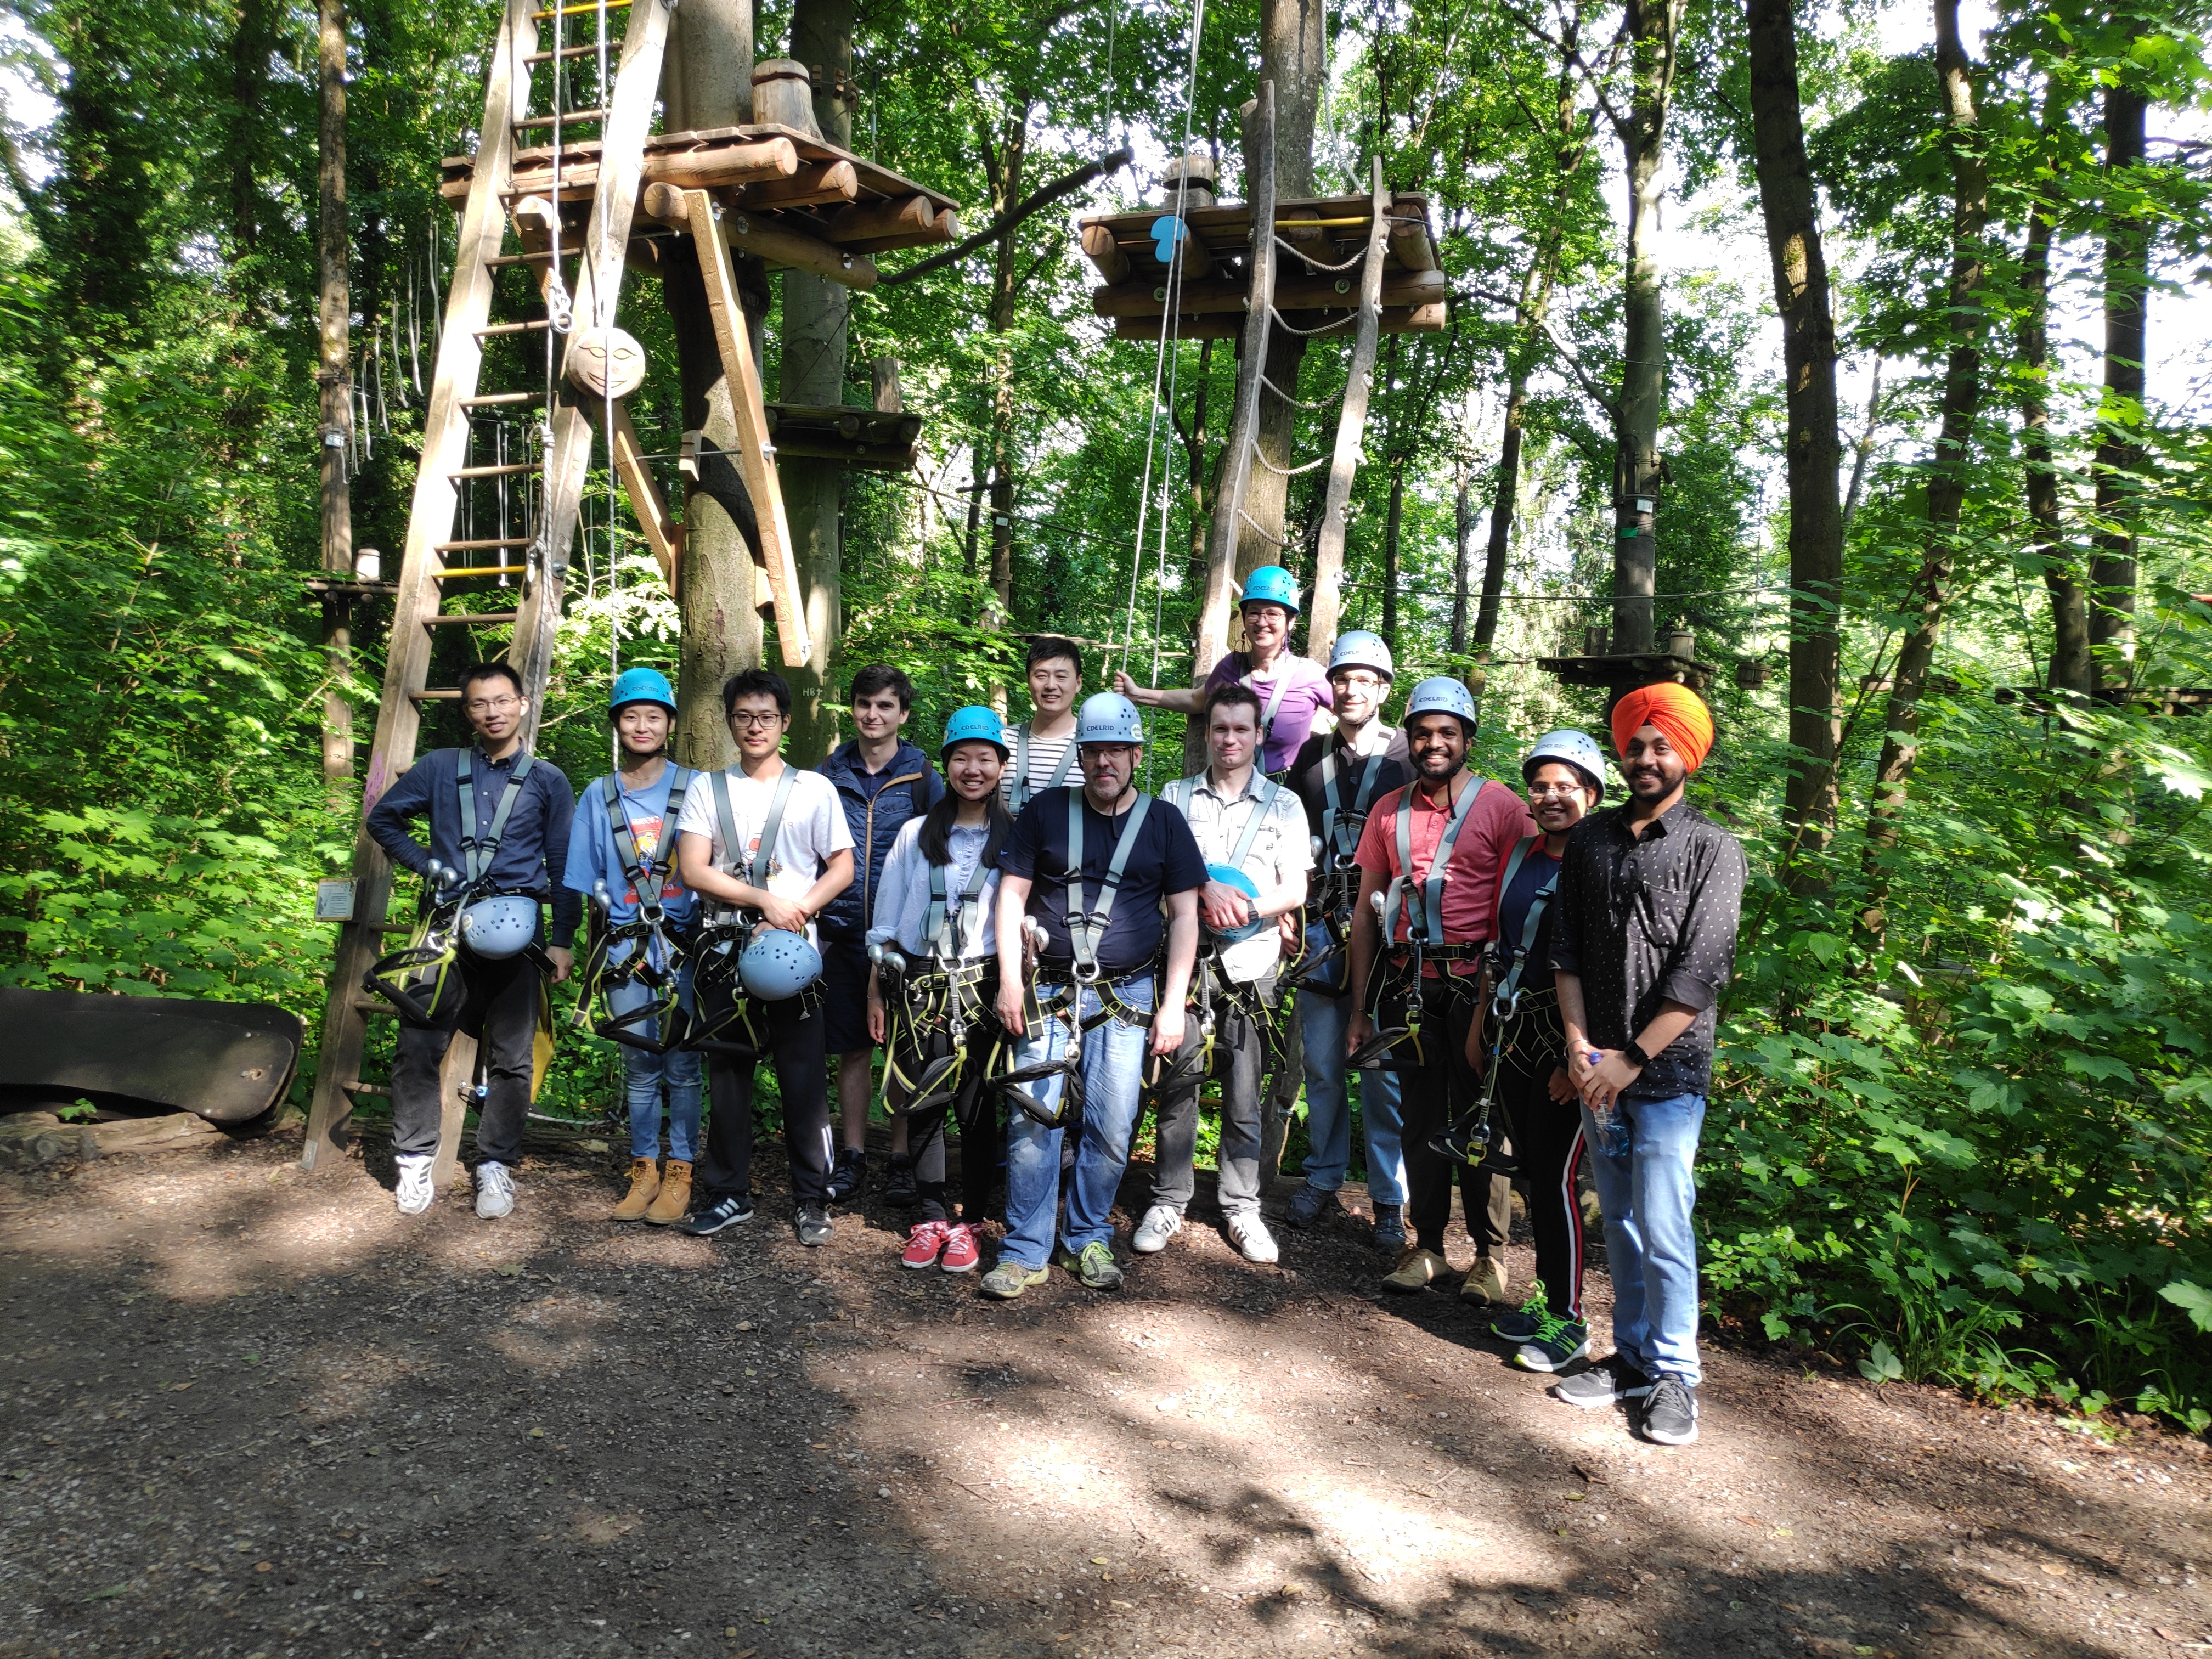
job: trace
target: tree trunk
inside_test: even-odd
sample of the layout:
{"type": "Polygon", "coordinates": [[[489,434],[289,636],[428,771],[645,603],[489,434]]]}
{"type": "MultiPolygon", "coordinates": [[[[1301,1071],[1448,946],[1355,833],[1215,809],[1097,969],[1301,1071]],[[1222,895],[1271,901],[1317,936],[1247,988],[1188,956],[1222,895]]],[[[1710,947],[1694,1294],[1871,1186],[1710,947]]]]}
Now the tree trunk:
{"type": "MultiPolygon", "coordinates": [[[[2021,264],[2021,309],[2016,328],[2025,495],[2034,537],[2030,550],[2040,564],[2051,605],[2054,643],[2048,677],[2049,688],[2087,696],[2093,687],[2087,595],[2065,544],[2059,481],[2049,421],[2050,369],[2048,308],[2051,252],[2060,204],[2055,176],[2051,176],[2032,201],[2021,264]]],[[[2043,124],[2045,167],[2051,166],[2053,140],[2071,112],[2055,82],[2048,88],[2043,124]]]]}
{"type": "MultiPolygon", "coordinates": [[[[1276,199],[1279,202],[1313,196],[1313,139],[1326,61],[1322,0],[1264,0],[1261,9],[1260,79],[1272,81],[1274,88],[1273,155],[1276,199]]],[[[1291,562],[1283,543],[1290,479],[1267,467],[1251,467],[1242,502],[1249,521],[1238,524],[1235,573],[1238,580],[1259,565],[1291,562]]],[[[1296,465],[1294,452],[1297,410],[1284,398],[1263,394],[1259,409],[1256,447],[1275,468],[1296,465]]],[[[1270,331],[1264,371],[1272,384],[1296,398],[1307,340],[1280,328],[1270,331]]],[[[1203,674],[1212,665],[1199,664],[1195,672],[1203,674]]]]}
{"type": "Polygon", "coordinates": [[[1960,526],[1970,476],[1971,445],[1980,400],[1982,343],[1986,324],[1978,292],[1985,276],[1986,173],[1969,61],[1957,27],[1960,0],[1935,0],[1936,54],[1942,98],[1942,125],[1953,175],[1952,260],[1948,300],[1950,345],[1942,397],[1940,430],[1928,476],[1923,559],[1905,605],[1906,631],[1899,650],[1868,830],[1868,866],[1878,876],[1873,901],[1863,920],[1869,933],[1881,933],[1887,879],[1879,876],[1879,855],[1894,843],[1917,750],[1920,699],[1949,601],[1960,526]]]}
{"type": "MultiPolygon", "coordinates": [[[[1213,341],[1208,338],[1200,343],[1191,426],[1182,435],[1188,461],[1187,488],[1190,507],[1190,522],[1186,552],[1185,592],[1203,594],[1206,578],[1208,539],[1218,474],[1218,457],[1211,485],[1205,458],[1210,441],[1206,426],[1213,341]]],[[[1186,722],[1182,773],[1187,776],[1206,763],[1204,726],[1193,718],[1186,722]]],[[[1199,643],[1199,618],[1194,617],[1191,636],[1194,653],[1199,643]]],[[[1191,677],[1198,684],[1198,672],[1191,677]]]]}
{"type": "Polygon", "coordinates": [[[2090,567],[2093,683],[2100,696],[2124,690],[2132,683],[2137,568],[2134,524],[2145,449],[2139,437],[2144,416],[2149,238],[2148,221],[2137,211],[2121,208],[2118,194],[2145,161],[2147,99],[2135,88],[2116,84],[2105,91],[2106,189],[2104,392],[2100,410],[2100,436],[2093,463],[2098,522],[2090,567]]]}
{"type": "MultiPolygon", "coordinates": [[[[730,674],[761,664],[763,629],[757,609],[758,568],[734,520],[709,495],[687,489],[680,610],[679,723],[673,750],[681,763],[696,768],[721,768],[736,758],[721,709],[720,688],[730,674]]],[[[663,82],[668,129],[685,131],[742,125],[751,120],[752,0],[686,0],[672,17],[663,82]]],[[[681,238],[662,245],[670,260],[661,287],[676,339],[685,428],[702,428],[718,447],[733,450],[738,442],[732,401],[692,246],[681,238]]],[[[747,282],[739,295],[748,313],[757,313],[762,295],[747,282]]],[[[742,261],[741,276],[757,274],[742,261]]]]}
{"type": "Polygon", "coordinates": [[[1456,656],[1465,656],[1469,647],[1472,537],[1474,513],[1471,495],[1472,459],[1463,447],[1455,455],[1454,599],[1449,637],[1451,652],[1456,656]]]}
{"type": "Polygon", "coordinates": [[[234,256],[234,281],[242,266],[241,296],[249,308],[258,312],[263,285],[257,257],[260,252],[262,203],[258,167],[268,127],[267,97],[270,63],[276,46],[276,10],[272,0],[242,0],[230,44],[230,130],[228,136],[228,206],[229,234],[234,256]]]}
{"type": "MultiPolygon", "coordinates": [[[[1017,266],[1019,225],[1010,222],[996,242],[987,318],[990,331],[997,337],[989,440],[992,465],[989,484],[991,564],[990,579],[1001,627],[1013,617],[1014,398],[1012,349],[1009,337],[1014,324],[1020,278],[1017,266]]],[[[983,133],[986,170],[991,186],[993,217],[1005,215],[1021,198],[1028,144],[1028,116],[1033,106],[1026,91],[1013,94],[997,149],[983,133]]]]}
{"type": "MultiPolygon", "coordinates": [[[[319,287],[319,370],[322,569],[332,581],[350,580],[354,562],[346,441],[350,430],[349,223],[346,195],[346,94],[347,25],[343,0],[319,0],[318,25],[319,190],[317,240],[319,287]]],[[[348,811],[355,758],[352,708],[343,694],[343,681],[350,670],[350,602],[332,594],[323,600],[326,675],[322,719],[323,769],[328,805],[334,812],[348,811]]]]}
{"type": "MultiPolygon", "coordinates": [[[[842,653],[842,503],[844,469],[836,461],[793,458],[778,463],[809,631],[817,647],[809,665],[790,672],[794,701],[789,754],[800,765],[812,765],[828,755],[838,736],[837,707],[833,690],[842,653]]],[[[780,397],[787,403],[821,406],[842,404],[848,359],[849,288],[819,276],[792,270],[783,274],[780,397]]],[[[791,56],[811,70],[815,119],[826,140],[842,148],[851,148],[853,0],[797,0],[791,27],[791,56]]]]}
{"type": "Polygon", "coordinates": [[[1655,645],[1656,509],[1660,483],[1658,434],[1665,407],[1665,357],[1663,295],[1657,261],[1663,142],[1677,61],[1676,46],[1683,0],[1627,0],[1624,26],[1631,39],[1633,56],[1631,109],[1620,131],[1630,197],[1625,278],[1623,375],[1614,485],[1616,523],[1613,648],[1617,653],[1649,653],[1655,645]]]}
{"type": "Polygon", "coordinates": [[[963,548],[963,575],[972,581],[977,574],[978,539],[982,499],[988,487],[988,452],[987,441],[979,439],[971,450],[970,477],[967,489],[968,499],[963,548]]]}
{"type": "Polygon", "coordinates": [[[1405,464],[1403,458],[1394,458],[1390,463],[1390,475],[1382,547],[1382,635],[1388,641],[1398,640],[1401,535],[1402,525],[1405,464]]]}
{"type": "Polygon", "coordinates": [[[1814,190],[1806,156],[1792,0],[1747,0],[1747,15],[1756,167],[1784,342],[1789,428],[1785,454],[1790,503],[1791,768],[1785,791],[1785,814],[1803,848],[1823,846],[1834,827],[1837,807],[1836,758],[1839,742],[1843,556],[1835,331],[1814,190]]]}

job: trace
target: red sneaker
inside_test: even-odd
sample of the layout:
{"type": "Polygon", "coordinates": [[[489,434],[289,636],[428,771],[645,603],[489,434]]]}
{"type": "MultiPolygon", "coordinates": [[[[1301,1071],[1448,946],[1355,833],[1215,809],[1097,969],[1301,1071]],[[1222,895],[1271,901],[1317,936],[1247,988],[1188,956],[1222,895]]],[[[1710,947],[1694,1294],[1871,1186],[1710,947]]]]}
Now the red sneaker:
{"type": "MultiPolygon", "coordinates": [[[[948,1233],[946,1224],[937,1220],[926,1220],[915,1224],[902,1258],[903,1267],[915,1269],[926,1269],[937,1264],[939,1255],[946,1246],[948,1233]]],[[[970,1243],[970,1261],[972,1266],[973,1247],[970,1243]]]]}
{"type": "Polygon", "coordinates": [[[945,1244],[943,1256],[939,1265],[944,1272],[950,1273],[965,1273],[974,1269],[979,1261],[979,1249],[973,1228],[963,1224],[951,1225],[945,1230],[945,1244]]]}

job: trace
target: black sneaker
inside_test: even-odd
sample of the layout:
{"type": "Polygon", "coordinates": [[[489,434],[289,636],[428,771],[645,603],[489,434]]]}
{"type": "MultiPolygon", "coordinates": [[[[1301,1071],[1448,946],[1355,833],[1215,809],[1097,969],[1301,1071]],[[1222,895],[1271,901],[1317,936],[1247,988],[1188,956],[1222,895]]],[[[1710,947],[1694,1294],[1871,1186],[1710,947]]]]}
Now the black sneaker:
{"type": "Polygon", "coordinates": [[[811,1248],[826,1245],[832,1233],[832,1222],[826,1206],[814,1204],[801,1204],[798,1210],[796,1227],[799,1243],[811,1248]]]}
{"type": "Polygon", "coordinates": [[[828,1183],[828,1201],[838,1204],[848,1202],[864,1188],[866,1177],[866,1154],[864,1150],[842,1147],[836,1152],[828,1183]]]}
{"type": "Polygon", "coordinates": [[[1652,1391],[1652,1380],[1617,1353],[1596,1363],[1587,1370],[1562,1379],[1550,1389],[1556,1397],[1571,1405],[1589,1408],[1609,1406],[1630,1399],[1644,1398],[1652,1391]]]}
{"type": "Polygon", "coordinates": [[[1589,1349],[1587,1324],[1548,1316],[1540,1328],[1518,1348],[1512,1363],[1522,1370],[1549,1374],[1563,1371],[1576,1360],[1586,1358],[1589,1349]]]}
{"type": "Polygon", "coordinates": [[[1405,1249],[1407,1237],[1404,1224],[1402,1204],[1374,1202],[1373,1244],[1377,1252],[1395,1259],[1405,1249]]]}
{"type": "Polygon", "coordinates": [[[1325,1219],[1341,1212],[1341,1201],[1334,1191],[1318,1188],[1310,1184],[1302,1184],[1287,1206],[1285,1214],[1285,1223],[1295,1230],[1308,1230],[1322,1224],[1325,1219]]]}
{"type": "Polygon", "coordinates": [[[1506,1340],[1522,1343],[1534,1338],[1551,1317],[1547,1294],[1542,1280],[1532,1281],[1529,1295],[1517,1310],[1493,1320],[1488,1328],[1492,1334],[1506,1340]]]}
{"type": "Polygon", "coordinates": [[[754,1213],[754,1203],[750,1194],[736,1194],[726,1197],[696,1211],[675,1224],[676,1231],[696,1237],[710,1236],[727,1227],[750,1220],[754,1213]]]}
{"type": "Polygon", "coordinates": [[[914,1206],[920,1202],[912,1159],[908,1156],[894,1154],[890,1160],[884,1192],[884,1201],[892,1206],[904,1208],[914,1206]]]}
{"type": "Polygon", "coordinates": [[[1644,1438],[1664,1445],[1687,1445],[1698,1439],[1698,1411],[1695,1387],[1674,1376],[1662,1376],[1651,1386],[1645,1401],[1640,1426],[1644,1438]]]}

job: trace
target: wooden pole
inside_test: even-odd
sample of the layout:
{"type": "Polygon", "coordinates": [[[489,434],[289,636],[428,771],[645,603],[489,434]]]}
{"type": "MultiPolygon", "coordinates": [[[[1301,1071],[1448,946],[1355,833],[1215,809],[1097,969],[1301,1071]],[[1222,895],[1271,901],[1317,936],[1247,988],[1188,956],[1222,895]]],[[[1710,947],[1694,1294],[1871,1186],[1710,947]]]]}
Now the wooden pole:
{"type": "Polygon", "coordinates": [[[1358,315],[1327,489],[1309,603],[1308,656],[1325,664],[1339,627],[1346,510],[1363,440],[1377,344],[1389,201],[1381,157],[1372,162],[1373,222],[1360,280],[1358,315]]]}
{"type": "MultiPolygon", "coordinates": [[[[343,0],[319,0],[319,209],[320,470],[322,566],[329,580],[341,583],[352,580],[353,554],[347,459],[350,432],[349,225],[345,180],[347,28],[343,0]]],[[[351,600],[345,593],[326,592],[323,599],[323,634],[328,678],[322,715],[323,773],[331,811],[348,810],[355,756],[352,711],[342,687],[350,666],[351,600]]]]}
{"type": "Polygon", "coordinates": [[[1232,605],[1231,584],[1244,498],[1258,428],[1261,379],[1267,360],[1275,258],[1274,92],[1273,81],[1262,81],[1246,116],[1249,125],[1248,154],[1258,162],[1251,170],[1250,240],[1251,302],[1238,348],[1237,388],[1221,485],[1210,529],[1206,590],[1196,658],[1193,665],[1194,682],[1200,684],[1226,648],[1232,605]]]}

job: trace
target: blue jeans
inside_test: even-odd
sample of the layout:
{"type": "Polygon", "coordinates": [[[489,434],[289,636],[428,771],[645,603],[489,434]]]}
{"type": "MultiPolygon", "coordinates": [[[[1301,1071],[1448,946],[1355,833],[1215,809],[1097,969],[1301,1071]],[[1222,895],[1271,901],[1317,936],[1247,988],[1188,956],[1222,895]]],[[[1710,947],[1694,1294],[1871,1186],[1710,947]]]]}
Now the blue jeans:
{"type": "Polygon", "coordinates": [[[1622,1099],[1618,1109],[1631,1130],[1631,1150],[1626,1156],[1607,1156],[1584,1110],[1584,1136],[1601,1206],[1613,1294],[1613,1320],[1615,1349],[1648,1376],[1671,1376],[1694,1387],[1702,1376],[1697,1347],[1699,1303],[1696,1249],[1692,1222],[1695,1197],[1693,1164],[1707,1103],[1703,1096],[1684,1095],[1662,1099],[1622,1099]]]}
{"type": "MultiPolygon", "coordinates": [[[[1301,990],[1297,1004],[1302,1026],[1308,1133],[1311,1149],[1304,1166],[1307,1184],[1323,1191],[1338,1191],[1346,1178],[1350,1155],[1350,1120],[1345,1039],[1352,1009],[1349,995],[1337,999],[1301,990]]],[[[1359,1073],[1369,1192],[1375,1203],[1402,1204],[1406,1198],[1400,1074],[1378,1069],[1359,1073]]],[[[1316,951],[1327,945],[1326,931],[1317,925],[1308,930],[1308,950],[1316,951]]],[[[1341,957],[1332,966],[1332,982],[1341,983],[1346,969],[1341,957]]]]}
{"type": "MultiPolygon", "coordinates": [[[[1067,1197],[1064,1244],[1074,1254],[1093,1243],[1112,1243],[1110,1213],[1126,1165],[1139,1113],[1150,1029],[1109,1019],[1084,1034],[1081,1055],[1084,1100],[1081,1134],[1067,1197]]],[[[1050,1255],[1060,1186],[1062,1128],[1046,1127],[1018,1108],[1009,1111],[1006,1236],[1000,1259],[1034,1269],[1045,1266],[1050,1255]]],[[[1015,1064],[1022,1067],[1049,1063],[1066,1051],[1066,1025],[1057,1018],[1045,1022],[1043,1038],[1019,1044],[1015,1064]]],[[[1114,988],[1121,1001],[1147,1013],[1153,1006],[1154,982],[1147,976],[1116,983],[1114,988]]],[[[1028,1087],[1048,1109],[1057,1102],[1064,1081],[1051,1076],[1028,1087]]],[[[1097,988],[1083,990],[1073,1012],[1086,1021],[1103,1006],[1097,988]]],[[[1040,1000],[1050,1000],[1058,988],[1040,982],[1036,988],[1040,1000]]]]}
{"type": "MultiPolygon", "coordinates": [[[[657,1158],[659,1153],[663,1084],[666,1086],[671,1158],[685,1163],[696,1159],[702,1114],[702,1057],[698,1053],[677,1050],[662,1055],[622,1045],[633,1158],[657,1158]]],[[[627,1013],[654,1001],[656,994],[635,981],[608,990],[605,1001],[612,1013],[627,1013]]],[[[678,989],[681,1007],[688,1013],[693,1007],[692,967],[688,962],[679,969],[678,989]]],[[[657,1020],[641,1027],[642,1034],[658,1036],[657,1020]]]]}

